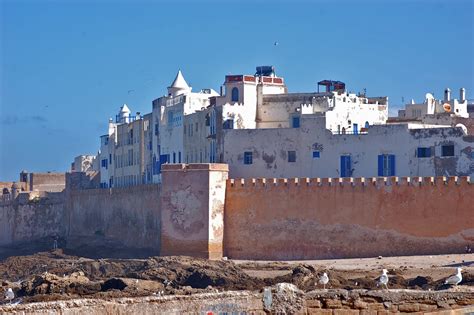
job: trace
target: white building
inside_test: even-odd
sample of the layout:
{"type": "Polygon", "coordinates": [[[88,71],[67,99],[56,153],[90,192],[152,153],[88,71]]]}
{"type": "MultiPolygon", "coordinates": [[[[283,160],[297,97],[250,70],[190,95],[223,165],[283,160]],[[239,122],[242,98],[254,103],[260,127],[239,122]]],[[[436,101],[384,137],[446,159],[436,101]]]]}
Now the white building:
{"type": "Polygon", "coordinates": [[[161,165],[165,163],[229,163],[231,177],[338,177],[467,175],[473,172],[474,147],[470,145],[473,141],[467,133],[474,125],[459,125],[457,119],[467,120],[467,102],[464,88],[460,92],[460,101],[452,99],[448,88],[443,101],[436,100],[428,94],[424,104],[409,104],[405,111],[400,111],[401,118],[388,121],[388,97],[368,97],[364,94],[347,93],[344,82],[326,80],[318,82],[318,91],[303,93],[289,93],[283,78],[276,75],[273,66],[262,66],[252,75],[227,75],[219,94],[210,88],[194,93],[179,70],[166,95],[152,101],[152,114],[133,116],[127,105],[122,106],[114,122],[110,120],[108,134],[101,137],[101,147],[99,157],[102,187],[120,187],[160,181],[161,165]]]}
{"type": "Polygon", "coordinates": [[[143,116],[138,113],[132,116],[130,110],[125,103],[116,117],[115,123],[111,118],[109,122],[108,134],[101,136],[101,148],[99,154],[101,185],[102,188],[117,187],[122,187],[150,183],[152,182],[152,117],[151,113],[143,116]]]}
{"type": "Polygon", "coordinates": [[[153,170],[153,182],[160,182],[160,174],[161,164],[168,163],[185,163],[184,156],[192,154],[184,145],[184,135],[198,133],[199,124],[195,124],[185,123],[184,117],[202,110],[209,106],[211,97],[219,95],[213,89],[204,89],[196,93],[192,92],[192,88],[188,85],[180,70],[177,75],[168,90],[168,94],[153,101],[153,111],[152,111],[154,127],[154,132],[152,148],[153,170]]]}
{"type": "Polygon", "coordinates": [[[444,99],[442,100],[435,99],[431,93],[427,93],[423,103],[416,103],[412,99],[410,104],[406,104],[404,109],[398,111],[398,118],[403,119],[418,119],[429,118],[429,116],[439,115],[443,115],[447,117],[456,117],[469,118],[468,107],[468,101],[466,98],[466,90],[462,87],[459,92],[459,99],[451,98],[451,89],[446,88],[444,92],[444,99]]]}
{"type": "Polygon", "coordinates": [[[265,178],[316,177],[365,177],[388,176],[440,176],[473,175],[474,169],[474,149],[472,136],[467,136],[461,128],[449,127],[420,128],[418,124],[373,125],[363,134],[335,134],[326,128],[328,118],[323,114],[312,115],[302,115],[299,128],[284,128],[244,130],[225,130],[224,135],[224,161],[229,164],[230,178],[250,178],[261,177],[265,178]]]}

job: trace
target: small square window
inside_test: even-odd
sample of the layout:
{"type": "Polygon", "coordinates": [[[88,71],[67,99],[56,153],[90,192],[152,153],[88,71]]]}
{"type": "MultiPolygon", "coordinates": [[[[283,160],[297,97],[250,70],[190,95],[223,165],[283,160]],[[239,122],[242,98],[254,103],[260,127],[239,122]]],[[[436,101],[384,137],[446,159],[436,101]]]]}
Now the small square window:
{"type": "Polygon", "coordinates": [[[296,151],[288,151],[288,162],[296,162],[296,151]]]}
{"type": "Polygon", "coordinates": [[[246,151],[248,152],[244,152],[244,164],[248,165],[253,164],[253,161],[252,152],[246,151]]]}
{"type": "Polygon", "coordinates": [[[424,158],[431,157],[431,148],[429,147],[421,147],[417,148],[417,157],[420,158],[424,158]]]}
{"type": "Polygon", "coordinates": [[[320,151],[313,151],[313,158],[320,158],[320,151]]]}
{"type": "Polygon", "coordinates": [[[454,156],[454,145],[443,145],[442,148],[442,156],[445,157],[454,156]]]}

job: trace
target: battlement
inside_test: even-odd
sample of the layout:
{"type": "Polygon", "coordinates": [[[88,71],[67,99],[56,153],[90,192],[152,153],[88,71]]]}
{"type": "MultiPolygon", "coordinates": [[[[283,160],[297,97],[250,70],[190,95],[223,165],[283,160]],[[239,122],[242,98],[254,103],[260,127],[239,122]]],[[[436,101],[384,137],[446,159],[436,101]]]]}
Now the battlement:
{"type": "Polygon", "coordinates": [[[469,185],[474,184],[469,176],[454,176],[450,177],[442,176],[436,177],[370,177],[368,178],[364,177],[356,178],[352,177],[348,178],[254,178],[228,179],[227,184],[228,187],[255,187],[278,186],[314,186],[318,187],[327,186],[339,186],[343,187],[368,186],[370,185],[379,187],[382,186],[412,186],[414,187],[436,185],[469,185]]]}

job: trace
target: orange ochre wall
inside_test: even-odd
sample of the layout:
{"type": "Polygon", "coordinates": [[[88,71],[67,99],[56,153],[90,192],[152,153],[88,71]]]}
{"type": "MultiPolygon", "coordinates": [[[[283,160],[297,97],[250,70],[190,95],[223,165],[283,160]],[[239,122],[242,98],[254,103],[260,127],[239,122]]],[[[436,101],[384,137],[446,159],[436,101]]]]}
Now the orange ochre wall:
{"type": "Polygon", "coordinates": [[[463,253],[467,244],[474,245],[474,186],[467,177],[445,178],[416,178],[340,179],[239,179],[227,181],[224,221],[224,255],[234,259],[252,259],[275,260],[338,258],[345,257],[365,257],[422,254],[463,253]]]}

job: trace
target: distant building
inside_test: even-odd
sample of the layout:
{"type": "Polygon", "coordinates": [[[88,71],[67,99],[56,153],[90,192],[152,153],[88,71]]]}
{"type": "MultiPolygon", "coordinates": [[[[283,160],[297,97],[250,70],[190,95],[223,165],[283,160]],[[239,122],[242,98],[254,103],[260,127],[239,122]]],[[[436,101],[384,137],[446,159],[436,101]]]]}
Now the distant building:
{"type": "Polygon", "coordinates": [[[442,100],[435,99],[431,93],[426,93],[425,100],[423,103],[416,103],[413,99],[410,104],[405,104],[405,109],[399,110],[398,115],[398,119],[422,119],[430,116],[439,115],[443,115],[447,117],[456,117],[469,118],[468,105],[468,101],[466,98],[466,90],[462,87],[459,92],[459,99],[452,98],[450,89],[446,88],[444,92],[444,99],[442,100]]]}
{"type": "Polygon", "coordinates": [[[102,188],[117,187],[122,187],[150,183],[152,182],[151,171],[152,167],[151,160],[151,124],[152,114],[142,116],[138,113],[132,116],[129,107],[124,103],[114,121],[110,119],[109,123],[108,134],[101,136],[101,147],[98,157],[100,168],[100,185],[102,188]]]}
{"type": "Polygon", "coordinates": [[[71,165],[71,172],[82,172],[95,171],[99,171],[99,164],[97,160],[97,157],[93,155],[80,155],[76,157],[75,156],[74,161],[71,165]]]}

